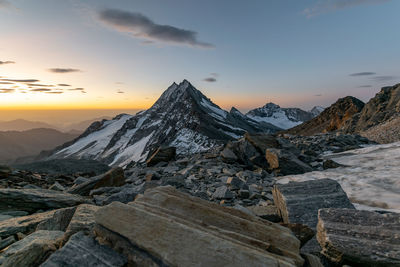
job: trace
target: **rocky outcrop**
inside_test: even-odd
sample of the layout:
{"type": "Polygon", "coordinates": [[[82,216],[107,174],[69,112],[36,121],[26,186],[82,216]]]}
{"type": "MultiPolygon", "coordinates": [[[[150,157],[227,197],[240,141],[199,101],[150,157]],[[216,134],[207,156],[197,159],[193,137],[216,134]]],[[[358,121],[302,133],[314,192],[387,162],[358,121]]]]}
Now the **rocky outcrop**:
{"type": "Polygon", "coordinates": [[[35,212],[39,210],[45,210],[61,208],[74,206],[78,205],[82,203],[86,203],[90,202],[86,199],[76,195],[51,190],[39,189],[0,189],[0,211],[17,210],[26,211],[30,213],[35,212]]]}
{"type": "Polygon", "coordinates": [[[303,260],[299,254],[299,241],[291,234],[290,230],[276,224],[261,220],[237,210],[227,208],[181,193],[170,187],[159,187],[154,189],[147,190],[144,195],[138,197],[135,201],[128,205],[115,202],[100,209],[96,214],[96,223],[107,229],[120,235],[131,242],[133,246],[144,250],[164,264],[175,266],[187,266],[200,265],[214,266],[223,265],[229,262],[234,266],[252,265],[285,266],[302,266],[303,260]],[[129,224],[124,223],[129,220],[129,224]]]}
{"type": "Polygon", "coordinates": [[[343,125],[342,130],[347,133],[359,133],[378,142],[387,142],[385,139],[389,138],[390,141],[398,141],[399,139],[390,138],[390,128],[389,127],[389,132],[382,132],[378,135],[373,134],[374,131],[368,131],[372,128],[375,128],[375,133],[378,129],[383,130],[384,126],[380,127],[379,126],[384,124],[389,121],[394,120],[400,115],[400,84],[388,87],[383,87],[380,92],[376,94],[373,98],[369,100],[360,113],[355,116],[343,125]]]}
{"type": "Polygon", "coordinates": [[[72,236],[66,244],[59,250],[51,255],[40,267],[67,266],[90,266],[107,267],[111,266],[120,267],[125,266],[127,259],[110,248],[106,246],[101,245],[91,237],[87,236],[82,232],[78,232],[72,236]]]}
{"type": "Polygon", "coordinates": [[[364,103],[360,100],[354,97],[349,96],[340,99],[329,107],[316,117],[304,123],[285,131],[285,133],[293,134],[298,135],[311,135],[339,130],[345,125],[346,121],[350,120],[353,116],[361,111],[364,107],[364,103]]]}
{"type": "Polygon", "coordinates": [[[38,266],[53,252],[57,249],[57,245],[64,232],[60,231],[48,231],[40,230],[30,235],[15,243],[10,246],[4,251],[0,253],[0,262],[1,266],[6,267],[25,266],[29,267],[38,266]]]}
{"type": "Polygon", "coordinates": [[[77,207],[71,219],[65,232],[64,241],[63,239],[64,243],[69,237],[78,232],[81,231],[87,234],[91,232],[93,227],[95,223],[94,216],[95,213],[100,207],[94,205],[82,204],[77,207]]]}
{"type": "Polygon", "coordinates": [[[298,223],[306,225],[314,229],[316,228],[318,221],[318,210],[324,208],[345,208],[354,209],[354,207],[343,190],[338,182],[330,179],[321,179],[302,182],[291,182],[287,184],[278,184],[274,186],[273,193],[274,201],[279,211],[282,218],[285,223],[298,223]]]}
{"type": "Polygon", "coordinates": [[[317,238],[322,248],[322,253],[332,261],[338,264],[348,264],[352,266],[400,266],[400,214],[396,213],[391,213],[381,214],[376,212],[347,209],[320,209],[318,217],[319,217],[317,238]]]}
{"type": "Polygon", "coordinates": [[[299,174],[312,171],[311,166],[300,160],[294,154],[289,151],[284,150],[280,149],[267,149],[265,155],[266,159],[269,164],[269,169],[278,173],[282,175],[299,174]]]}

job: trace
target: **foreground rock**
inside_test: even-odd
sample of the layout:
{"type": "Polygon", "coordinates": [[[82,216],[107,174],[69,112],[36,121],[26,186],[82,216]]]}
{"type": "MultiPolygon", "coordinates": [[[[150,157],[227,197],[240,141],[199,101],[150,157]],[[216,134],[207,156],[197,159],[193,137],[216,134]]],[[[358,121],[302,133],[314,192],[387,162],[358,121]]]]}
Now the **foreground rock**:
{"type": "Polygon", "coordinates": [[[95,213],[100,207],[94,205],[82,204],[77,207],[72,217],[66,230],[65,236],[63,241],[65,242],[69,237],[78,232],[81,231],[85,233],[90,233],[95,223],[94,219],[94,215],[95,213]]]}
{"type": "Polygon", "coordinates": [[[296,174],[300,174],[312,171],[312,168],[308,165],[300,160],[293,154],[291,152],[279,149],[267,149],[265,155],[267,162],[269,163],[270,169],[280,174],[285,175],[296,174]]]}
{"type": "Polygon", "coordinates": [[[332,261],[336,263],[347,264],[354,266],[400,266],[400,214],[394,213],[380,214],[375,212],[346,209],[320,209],[319,216],[317,238],[322,248],[322,253],[332,261]]]}
{"type": "MultiPolygon", "coordinates": [[[[160,263],[173,266],[218,266],[225,265],[229,262],[232,266],[242,266],[246,265],[257,266],[302,266],[303,260],[299,254],[300,242],[294,236],[289,229],[244,213],[238,210],[227,208],[181,193],[170,187],[160,187],[148,190],[129,205],[115,202],[100,209],[96,214],[96,223],[110,231],[118,234],[138,248],[144,250],[160,263]]],[[[98,238],[107,239],[106,235],[98,238]]]]}
{"type": "Polygon", "coordinates": [[[72,236],[68,242],[59,250],[51,255],[48,260],[41,265],[41,267],[66,266],[88,266],[107,267],[111,266],[116,267],[124,266],[127,261],[125,257],[112,250],[111,248],[99,244],[92,238],[86,235],[82,232],[78,232],[72,236]]]}
{"type": "Polygon", "coordinates": [[[91,178],[87,181],[71,188],[68,192],[74,194],[78,194],[88,196],[91,190],[96,189],[103,187],[116,187],[121,186],[125,184],[125,177],[123,169],[119,167],[112,169],[104,174],[91,178]]]}
{"type": "Polygon", "coordinates": [[[37,266],[43,262],[50,254],[57,249],[57,244],[62,236],[63,236],[64,232],[60,231],[45,231],[41,230],[34,233],[11,245],[5,251],[0,253],[0,265],[4,267],[27,266],[37,266]]]}
{"type": "Polygon", "coordinates": [[[324,208],[345,208],[354,209],[354,207],[341,187],[340,184],[333,180],[329,179],[322,179],[320,180],[316,180],[301,182],[291,182],[287,184],[279,184],[274,186],[273,193],[274,201],[284,222],[287,223],[298,223],[306,225],[314,229],[316,228],[318,221],[318,210],[324,208]]]}

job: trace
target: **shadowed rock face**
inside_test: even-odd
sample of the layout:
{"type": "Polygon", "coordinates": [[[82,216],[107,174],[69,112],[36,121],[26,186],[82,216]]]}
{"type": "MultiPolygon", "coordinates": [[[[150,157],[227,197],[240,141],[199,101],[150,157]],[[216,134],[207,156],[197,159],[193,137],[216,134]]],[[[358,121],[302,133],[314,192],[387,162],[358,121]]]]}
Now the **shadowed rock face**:
{"type": "Polygon", "coordinates": [[[317,238],[322,248],[322,253],[332,261],[337,263],[348,264],[352,266],[400,266],[400,239],[398,238],[400,233],[400,214],[394,213],[380,214],[376,212],[347,209],[320,209],[319,216],[317,238]]]}
{"type": "MultiPolygon", "coordinates": [[[[171,187],[158,187],[147,191],[129,205],[115,202],[100,209],[95,216],[97,224],[121,236],[135,247],[142,249],[162,263],[171,266],[222,266],[228,262],[233,266],[302,266],[303,260],[299,255],[300,242],[294,236],[289,229],[244,213],[238,210],[223,207],[182,193],[171,187]]],[[[99,235],[104,235],[106,231],[98,231],[99,235]]],[[[109,239],[106,235],[98,238],[109,239]]]]}
{"type": "Polygon", "coordinates": [[[336,103],[332,104],[329,108],[325,109],[321,114],[314,118],[298,126],[292,128],[284,132],[286,133],[300,135],[311,135],[319,133],[323,133],[338,130],[344,125],[346,121],[350,120],[353,116],[361,111],[364,106],[363,102],[355,97],[347,96],[347,97],[339,99],[336,103]]]}
{"type": "MultiPolygon", "coordinates": [[[[343,131],[349,133],[362,133],[374,127],[381,125],[390,120],[392,120],[399,117],[400,111],[400,84],[389,87],[383,87],[379,93],[369,101],[358,115],[353,117],[351,120],[347,121],[343,127],[343,131]]],[[[384,139],[383,135],[380,139],[384,139]]],[[[368,134],[365,135],[368,137],[368,134]]]]}

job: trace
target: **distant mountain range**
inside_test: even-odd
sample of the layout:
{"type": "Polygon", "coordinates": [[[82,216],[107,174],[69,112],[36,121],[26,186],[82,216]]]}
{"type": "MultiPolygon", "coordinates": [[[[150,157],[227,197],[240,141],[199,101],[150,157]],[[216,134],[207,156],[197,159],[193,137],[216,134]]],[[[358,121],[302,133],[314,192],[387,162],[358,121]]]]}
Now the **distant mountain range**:
{"type": "Polygon", "coordinates": [[[61,146],[51,153],[49,159],[66,158],[81,158],[98,160],[108,164],[124,166],[133,161],[144,161],[150,153],[160,146],[168,145],[177,147],[177,152],[183,154],[204,151],[216,145],[224,143],[229,140],[240,138],[246,132],[256,132],[273,133],[315,117],[312,113],[297,109],[282,109],[277,105],[270,103],[261,108],[250,111],[245,115],[235,108],[231,108],[230,112],[221,109],[186,80],[179,84],[173,83],[161,96],[151,108],[135,115],[121,114],[111,120],[106,120],[95,122],[78,138],[61,146]]]}
{"type": "Polygon", "coordinates": [[[18,158],[32,156],[39,154],[41,151],[53,149],[61,144],[72,140],[78,136],[76,135],[63,133],[53,129],[43,128],[34,129],[25,131],[0,131],[0,164],[11,163],[18,158]]]}
{"type": "Polygon", "coordinates": [[[43,122],[35,121],[31,121],[23,119],[19,119],[8,121],[0,121],[0,131],[25,131],[34,129],[43,128],[54,129],[63,132],[74,134],[80,134],[84,132],[90,125],[92,123],[99,120],[106,119],[110,119],[112,117],[104,116],[102,117],[96,118],[75,123],[71,123],[63,126],[58,126],[50,124],[43,122]]]}

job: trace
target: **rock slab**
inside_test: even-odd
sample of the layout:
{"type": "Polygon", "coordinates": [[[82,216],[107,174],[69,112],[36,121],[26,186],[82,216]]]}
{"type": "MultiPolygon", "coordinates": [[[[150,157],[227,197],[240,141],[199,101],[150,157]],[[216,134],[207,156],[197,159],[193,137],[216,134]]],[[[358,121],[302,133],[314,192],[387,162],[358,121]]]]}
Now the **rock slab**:
{"type": "Polygon", "coordinates": [[[322,248],[322,253],[332,261],[341,264],[348,264],[352,266],[400,266],[400,214],[396,213],[391,213],[381,214],[376,212],[370,211],[346,209],[321,209],[318,216],[319,220],[317,230],[317,239],[322,248]]]}
{"type": "Polygon", "coordinates": [[[273,187],[273,195],[274,201],[284,222],[287,223],[297,223],[306,225],[315,230],[318,222],[318,210],[324,208],[343,208],[354,209],[354,207],[341,187],[340,184],[333,180],[329,179],[322,179],[318,180],[313,180],[302,182],[291,182],[287,184],[278,184],[273,187]]]}
{"type": "Polygon", "coordinates": [[[169,186],[150,189],[128,205],[116,202],[101,208],[95,215],[96,223],[113,232],[117,233],[131,242],[133,246],[137,247],[145,251],[164,264],[172,266],[223,266],[229,264],[229,266],[302,266],[304,260],[299,256],[300,243],[290,230],[281,226],[247,214],[235,209],[228,208],[184,194],[169,186]]]}

